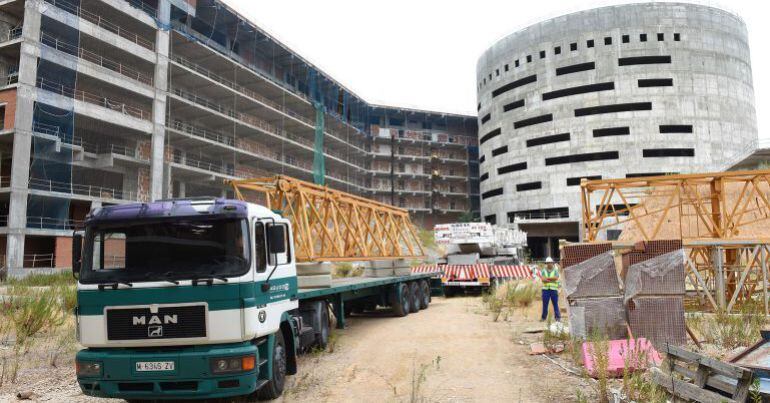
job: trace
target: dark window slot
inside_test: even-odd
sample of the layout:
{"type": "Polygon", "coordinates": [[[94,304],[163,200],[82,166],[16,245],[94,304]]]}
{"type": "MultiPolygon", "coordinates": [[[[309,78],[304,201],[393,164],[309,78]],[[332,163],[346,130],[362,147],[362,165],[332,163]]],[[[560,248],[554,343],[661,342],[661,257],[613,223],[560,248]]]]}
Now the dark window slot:
{"type": "Polygon", "coordinates": [[[516,185],[516,190],[519,192],[531,190],[541,189],[542,187],[542,183],[538,181],[539,182],[534,182],[519,184],[516,185]]]}
{"type": "Polygon", "coordinates": [[[487,114],[481,118],[481,123],[482,125],[489,121],[491,118],[491,114],[489,113],[487,114]]]}
{"type": "Polygon", "coordinates": [[[693,125],[660,125],[659,128],[660,133],[693,133],[693,125]]]}
{"type": "Polygon", "coordinates": [[[478,103],[477,106],[477,111],[480,111],[481,107],[481,103],[478,103]]]}
{"type": "Polygon", "coordinates": [[[514,122],[514,129],[518,129],[542,123],[548,122],[553,120],[552,114],[548,114],[525,119],[518,121],[514,122]]]}
{"type": "Polygon", "coordinates": [[[532,56],[531,55],[527,55],[526,58],[527,63],[531,63],[532,59],[532,56]]]}
{"type": "Polygon", "coordinates": [[[613,127],[609,128],[593,129],[593,137],[619,136],[624,135],[629,135],[630,131],[629,127],[613,127]]]}
{"type": "Polygon", "coordinates": [[[527,167],[527,163],[525,162],[520,162],[522,163],[518,163],[505,166],[501,167],[497,170],[498,174],[504,174],[517,171],[525,170],[527,167]]]}
{"type": "Polygon", "coordinates": [[[503,194],[503,188],[498,188],[482,193],[481,196],[482,200],[492,197],[498,196],[503,194]]]}
{"type": "Polygon", "coordinates": [[[507,214],[509,222],[513,222],[517,219],[542,219],[565,218],[569,217],[569,207],[562,207],[560,208],[534,209],[535,210],[524,210],[509,212],[507,214]]]}
{"type": "Polygon", "coordinates": [[[638,87],[656,87],[673,86],[673,79],[669,78],[662,78],[658,79],[638,79],[638,87]]]}
{"type": "Polygon", "coordinates": [[[492,156],[494,157],[508,152],[508,148],[507,146],[503,146],[492,150],[492,156]]]}
{"type": "Polygon", "coordinates": [[[524,77],[502,86],[492,91],[492,96],[493,98],[498,96],[506,92],[527,84],[534,83],[537,79],[537,75],[533,75],[524,77]]]}
{"type": "Polygon", "coordinates": [[[603,176],[599,175],[595,175],[597,176],[593,176],[575,177],[567,178],[566,182],[567,186],[576,186],[580,185],[582,179],[591,180],[601,180],[603,176]]]}
{"type": "Polygon", "coordinates": [[[489,132],[485,135],[481,137],[480,141],[480,145],[491,139],[501,134],[501,130],[502,129],[498,128],[489,132]]]}
{"type": "Polygon", "coordinates": [[[631,111],[639,111],[652,110],[652,106],[651,102],[641,102],[637,103],[628,103],[604,105],[575,109],[575,117],[599,114],[624,112],[631,111]]]}
{"type": "Polygon", "coordinates": [[[591,70],[595,70],[595,62],[586,62],[588,63],[583,63],[565,66],[556,68],[556,75],[562,75],[591,70]]]}
{"type": "Polygon", "coordinates": [[[604,40],[604,44],[607,45],[611,45],[612,43],[612,37],[605,37],[604,40]]]}
{"type": "Polygon", "coordinates": [[[578,86],[553,91],[542,94],[542,100],[549,100],[557,98],[588,93],[601,91],[614,90],[614,82],[604,82],[606,83],[601,83],[578,86]]]}
{"type": "Polygon", "coordinates": [[[506,112],[519,108],[524,106],[525,102],[524,99],[520,99],[522,100],[515,101],[504,105],[503,107],[503,111],[506,112]]]}
{"type": "Polygon", "coordinates": [[[496,215],[488,215],[484,217],[484,221],[493,225],[496,225],[496,215]]]}
{"type": "Polygon", "coordinates": [[[688,148],[669,148],[665,149],[643,149],[643,157],[646,158],[671,157],[694,157],[694,149],[688,148]]]}
{"type": "Polygon", "coordinates": [[[526,141],[526,147],[531,147],[548,144],[566,141],[570,141],[570,133],[560,133],[562,134],[557,134],[535,138],[526,141]]]}
{"type": "Polygon", "coordinates": [[[544,51],[540,51],[539,53],[540,59],[544,59],[546,56],[546,52],[544,51]]]}
{"type": "Polygon", "coordinates": [[[570,46],[570,50],[573,51],[577,51],[577,43],[571,43],[570,46]]]}
{"type": "Polygon", "coordinates": [[[485,173],[480,176],[479,181],[482,182],[488,179],[489,178],[489,174],[487,173],[485,173]]]}
{"type": "Polygon", "coordinates": [[[667,56],[643,56],[631,57],[619,58],[618,61],[619,66],[641,65],[654,64],[660,64],[671,63],[671,56],[665,55],[667,56]]]}
{"type": "Polygon", "coordinates": [[[607,151],[603,152],[599,152],[569,155],[565,156],[546,158],[545,162],[545,166],[592,161],[607,160],[619,159],[619,152],[615,151],[607,151]]]}
{"type": "Polygon", "coordinates": [[[479,159],[479,163],[484,163],[485,161],[485,155],[481,155],[481,157],[479,159]]]}

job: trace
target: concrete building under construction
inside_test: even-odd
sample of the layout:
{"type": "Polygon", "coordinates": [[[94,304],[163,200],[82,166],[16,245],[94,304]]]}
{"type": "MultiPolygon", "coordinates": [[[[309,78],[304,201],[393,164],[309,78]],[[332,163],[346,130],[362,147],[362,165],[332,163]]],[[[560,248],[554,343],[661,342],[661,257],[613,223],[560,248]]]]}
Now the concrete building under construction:
{"type": "MultiPolygon", "coordinates": [[[[581,218],[580,184],[582,180],[623,178],[680,173],[723,171],[741,162],[757,148],[757,131],[747,29],[740,16],[712,7],[691,4],[653,2],[597,8],[549,19],[516,32],[495,43],[478,59],[477,74],[481,176],[481,214],[488,222],[515,223],[528,233],[533,257],[558,256],[558,240],[579,241],[581,218]]],[[[615,229],[606,235],[610,240],[621,232],[615,229]]]]}
{"type": "Polygon", "coordinates": [[[222,180],[282,174],[311,181],[406,208],[421,225],[457,220],[459,215],[479,211],[477,125],[476,117],[370,104],[218,0],[6,0],[0,2],[0,115],[3,119],[0,152],[0,252],[11,275],[28,268],[69,267],[71,233],[91,208],[103,205],[177,197],[228,196],[222,180]]]}

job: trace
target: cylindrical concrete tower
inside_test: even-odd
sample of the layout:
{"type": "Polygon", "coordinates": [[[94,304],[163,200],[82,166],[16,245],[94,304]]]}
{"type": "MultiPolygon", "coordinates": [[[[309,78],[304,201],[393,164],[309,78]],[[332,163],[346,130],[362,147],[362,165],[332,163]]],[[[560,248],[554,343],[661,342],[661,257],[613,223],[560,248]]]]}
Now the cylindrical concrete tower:
{"type": "Polygon", "coordinates": [[[716,8],[682,3],[643,3],[598,8],[562,16],[533,25],[501,39],[483,54],[477,64],[482,217],[497,224],[516,222],[529,233],[534,256],[552,255],[556,247],[555,238],[577,239],[580,217],[579,185],[581,178],[619,178],[653,174],[699,172],[722,170],[732,161],[752,151],[757,139],[753,88],[746,26],[739,16],[716,8]]]}

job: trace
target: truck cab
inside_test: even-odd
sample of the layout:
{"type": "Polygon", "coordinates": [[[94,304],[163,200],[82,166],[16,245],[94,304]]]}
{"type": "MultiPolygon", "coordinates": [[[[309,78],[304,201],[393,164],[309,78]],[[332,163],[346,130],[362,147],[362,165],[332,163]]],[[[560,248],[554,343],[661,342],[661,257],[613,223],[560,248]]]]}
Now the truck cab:
{"type": "Polygon", "coordinates": [[[269,399],[281,395],[286,374],[296,373],[297,334],[302,330],[302,316],[298,312],[296,268],[292,253],[291,227],[287,219],[262,206],[235,200],[219,199],[184,199],[131,204],[98,208],[89,213],[83,229],[73,236],[73,271],[78,279],[77,336],[84,349],[78,352],[76,359],[78,382],[86,395],[129,399],[210,398],[244,395],[257,391],[258,397],[269,399]]]}

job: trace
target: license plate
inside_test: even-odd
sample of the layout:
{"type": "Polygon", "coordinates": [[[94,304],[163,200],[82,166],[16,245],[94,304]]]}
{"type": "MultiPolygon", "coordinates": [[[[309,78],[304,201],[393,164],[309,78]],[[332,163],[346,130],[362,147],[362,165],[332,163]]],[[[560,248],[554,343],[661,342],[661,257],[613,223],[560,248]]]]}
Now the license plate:
{"type": "Polygon", "coordinates": [[[172,361],[161,361],[157,362],[136,362],[136,372],[157,371],[174,371],[175,367],[175,363],[172,361]]]}

